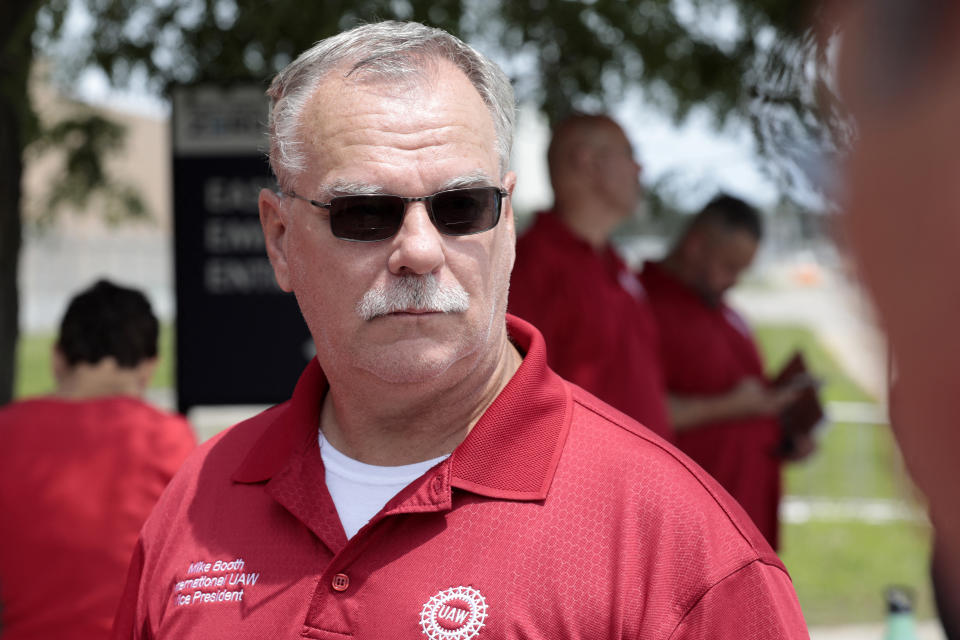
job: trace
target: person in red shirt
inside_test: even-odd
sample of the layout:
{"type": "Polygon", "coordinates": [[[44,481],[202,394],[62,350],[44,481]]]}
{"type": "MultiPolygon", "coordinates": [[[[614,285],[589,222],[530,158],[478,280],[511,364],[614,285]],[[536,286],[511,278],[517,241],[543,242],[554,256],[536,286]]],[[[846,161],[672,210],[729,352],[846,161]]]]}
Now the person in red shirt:
{"type": "Polygon", "coordinates": [[[639,168],[630,143],[620,126],[606,115],[573,114],[556,125],[547,154],[555,200],[553,210],[539,213],[532,225],[518,240],[516,263],[511,278],[509,311],[533,323],[543,334],[547,343],[551,368],[669,440],[672,436],[666,409],[666,392],[660,360],[656,326],[642,284],[610,244],[610,235],[619,223],[637,211],[643,192],[639,179],[639,168]]]}
{"type": "Polygon", "coordinates": [[[179,472],[143,529],[116,622],[114,638],[421,638],[452,640],[495,638],[807,638],[804,623],[786,570],[735,502],[682,454],[628,417],[550,371],[544,339],[531,325],[505,313],[516,238],[510,196],[517,178],[508,168],[515,105],[509,81],[497,66],[448,33],[414,23],[383,22],[361,26],[318,43],[278,74],[271,86],[271,162],[281,190],[263,190],[258,201],[267,249],[279,285],[295,295],[318,350],[289,400],[213,438],[179,472]]]}
{"type": "Polygon", "coordinates": [[[183,418],[154,409],[140,399],[156,365],[158,324],[144,295],[102,280],[72,299],[63,319],[53,355],[57,389],[54,395],[19,401],[0,409],[0,630],[3,640],[58,638],[92,640],[108,638],[138,532],[167,483],[196,443],[191,429],[183,418]]]}
{"type": "MultiPolygon", "coordinates": [[[[710,202],[692,221],[663,261],[645,263],[642,275],[658,325],[672,422],[678,446],[723,485],[743,506],[772,546],[777,549],[781,456],[777,453],[782,437],[777,415],[799,394],[796,389],[775,389],[768,386],[761,357],[750,329],[745,320],[724,302],[724,293],[733,286],[754,258],[762,233],[760,215],[744,201],[723,194],[710,202]]],[[[800,435],[791,448],[797,459],[809,454],[813,442],[800,435]]]]}

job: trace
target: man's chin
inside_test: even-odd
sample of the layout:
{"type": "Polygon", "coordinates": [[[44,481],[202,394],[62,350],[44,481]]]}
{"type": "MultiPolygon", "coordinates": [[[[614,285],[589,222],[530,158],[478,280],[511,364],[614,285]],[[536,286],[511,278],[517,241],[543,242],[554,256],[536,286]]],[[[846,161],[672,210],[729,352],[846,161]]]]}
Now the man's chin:
{"type": "Polygon", "coordinates": [[[379,353],[371,353],[361,358],[357,365],[384,382],[401,385],[426,383],[437,380],[446,374],[453,365],[469,354],[455,347],[432,344],[422,344],[423,340],[402,340],[386,347],[379,353]]]}

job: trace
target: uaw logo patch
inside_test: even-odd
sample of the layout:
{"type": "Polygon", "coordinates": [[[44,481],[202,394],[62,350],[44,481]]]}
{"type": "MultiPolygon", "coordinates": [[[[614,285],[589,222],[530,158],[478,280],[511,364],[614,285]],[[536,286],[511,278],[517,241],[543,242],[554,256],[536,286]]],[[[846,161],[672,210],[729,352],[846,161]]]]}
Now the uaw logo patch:
{"type": "Polygon", "coordinates": [[[479,634],[487,616],[487,605],[482,594],[474,588],[461,586],[447,589],[434,596],[423,607],[420,617],[420,623],[424,633],[431,640],[471,640],[479,634]]]}

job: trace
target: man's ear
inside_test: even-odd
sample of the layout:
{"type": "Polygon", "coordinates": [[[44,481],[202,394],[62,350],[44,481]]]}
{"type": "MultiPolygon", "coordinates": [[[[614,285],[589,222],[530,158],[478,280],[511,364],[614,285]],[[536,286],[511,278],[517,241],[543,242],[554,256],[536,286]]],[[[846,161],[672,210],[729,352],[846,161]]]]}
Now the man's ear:
{"type": "Polygon", "coordinates": [[[506,191],[512,195],[516,185],[517,179],[516,173],[513,171],[507,171],[504,175],[502,182],[503,182],[503,187],[506,191]]]}
{"type": "Polygon", "coordinates": [[[510,194],[510,197],[505,200],[502,206],[502,215],[508,216],[512,222],[513,216],[513,209],[512,205],[513,195],[517,181],[516,173],[512,171],[508,171],[504,176],[502,182],[502,188],[510,194]]]}
{"type": "Polygon", "coordinates": [[[687,260],[700,258],[704,251],[707,238],[702,228],[692,228],[686,234],[683,240],[683,251],[687,260]]]}
{"type": "Polygon", "coordinates": [[[281,289],[288,292],[292,290],[290,279],[290,272],[286,254],[288,222],[285,213],[282,207],[283,203],[281,197],[274,191],[267,189],[261,189],[258,200],[260,219],[265,239],[266,250],[275,274],[276,281],[281,289]]]}
{"type": "Polygon", "coordinates": [[[67,361],[66,357],[63,353],[58,344],[54,344],[51,351],[51,357],[52,371],[55,382],[58,387],[62,384],[69,373],[71,368],[67,361]]]}
{"type": "Polygon", "coordinates": [[[158,362],[158,357],[154,357],[144,359],[135,367],[138,387],[141,394],[145,393],[156,370],[158,362]]]}

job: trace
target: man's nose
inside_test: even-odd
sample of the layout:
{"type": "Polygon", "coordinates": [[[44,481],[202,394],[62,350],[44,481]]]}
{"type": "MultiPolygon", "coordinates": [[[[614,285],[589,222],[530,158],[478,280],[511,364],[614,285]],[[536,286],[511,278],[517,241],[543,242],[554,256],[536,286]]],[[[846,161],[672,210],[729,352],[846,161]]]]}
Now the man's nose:
{"type": "Polygon", "coordinates": [[[443,238],[430,219],[425,202],[414,202],[407,205],[402,225],[396,235],[391,241],[392,247],[387,266],[391,272],[397,275],[409,274],[422,275],[436,271],[442,266],[445,260],[443,238]]]}

